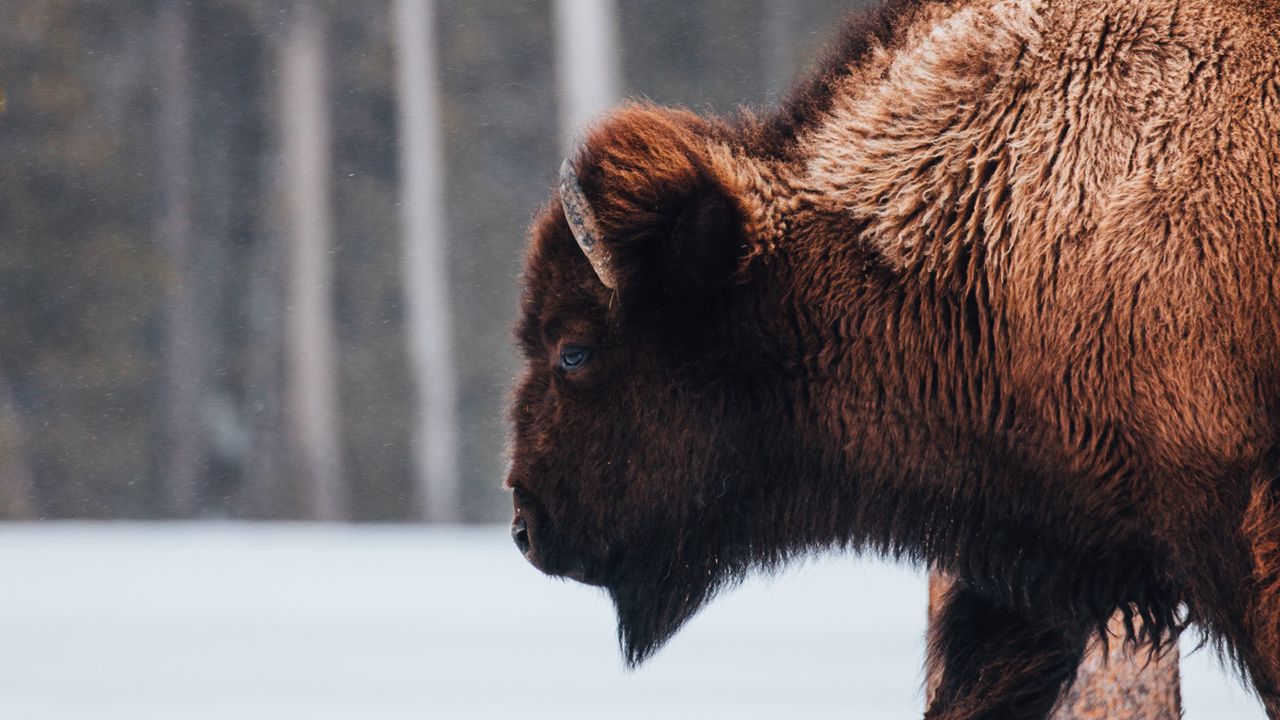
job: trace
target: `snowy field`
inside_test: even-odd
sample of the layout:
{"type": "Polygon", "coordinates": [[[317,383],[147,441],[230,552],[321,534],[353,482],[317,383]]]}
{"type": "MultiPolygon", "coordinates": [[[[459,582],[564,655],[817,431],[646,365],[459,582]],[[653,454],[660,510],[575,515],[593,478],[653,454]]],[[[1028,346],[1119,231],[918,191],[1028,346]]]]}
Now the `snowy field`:
{"type": "MultiPolygon", "coordinates": [[[[0,717],[8,719],[374,719],[703,718],[919,718],[925,594],[923,577],[855,558],[831,558],[766,581],[757,580],[719,599],[649,664],[629,674],[619,662],[610,607],[600,591],[544,578],[522,562],[502,528],[444,529],[287,525],[119,525],[43,524],[0,527],[0,717]]],[[[1192,720],[1263,719],[1259,705],[1216,667],[1205,651],[1184,658],[1185,715],[1192,720]]]]}

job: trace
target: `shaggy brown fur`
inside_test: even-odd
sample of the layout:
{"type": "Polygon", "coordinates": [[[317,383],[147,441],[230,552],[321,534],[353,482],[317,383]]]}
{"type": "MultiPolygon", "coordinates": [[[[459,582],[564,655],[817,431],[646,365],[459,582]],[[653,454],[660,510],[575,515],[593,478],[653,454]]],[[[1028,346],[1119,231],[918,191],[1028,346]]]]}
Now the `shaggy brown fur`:
{"type": "Polygon", "coordinates": [[[606,290],[577,246],[555,200],[531,232],[519,341],[528,363],[513,407],[517,539],[541,569],[604,586],[614,599],[627,658],[641,662],[723,585],[802,553],[833,547],[866,548],[938,567],[959,578],[930,642],[943,676],[930,718],[1044,718],[1074,673],[1086,642],[1119,607],[1161,640],[1196,621],[1243,669],[1280,719],[1280,7],[1275,0],[959,0],[894,3],[850,29],[841,51],[775,115],[726,121],[641,104],[622,108],[592,131],[573,162],[612,259],[618,290],[606,290]]]}

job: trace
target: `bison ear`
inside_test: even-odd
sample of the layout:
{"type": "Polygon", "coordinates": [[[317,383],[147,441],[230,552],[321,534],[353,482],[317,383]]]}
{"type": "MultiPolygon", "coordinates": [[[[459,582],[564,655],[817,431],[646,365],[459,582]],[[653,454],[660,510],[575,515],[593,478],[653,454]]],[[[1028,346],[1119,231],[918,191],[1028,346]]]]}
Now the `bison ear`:
{"type": "Polygon", "coordinates": [[[744,245],[742,215],[736,199],[721,176],[710,153],[712,127],[691,113],[646,107],[630,107],[617,112],[591,133],[581,151],[562,168],[560,194],[567,222],[603,284],[616,290],[625,308],[647,311],[705,306],[723,295],[736,269],[744,245]]]}

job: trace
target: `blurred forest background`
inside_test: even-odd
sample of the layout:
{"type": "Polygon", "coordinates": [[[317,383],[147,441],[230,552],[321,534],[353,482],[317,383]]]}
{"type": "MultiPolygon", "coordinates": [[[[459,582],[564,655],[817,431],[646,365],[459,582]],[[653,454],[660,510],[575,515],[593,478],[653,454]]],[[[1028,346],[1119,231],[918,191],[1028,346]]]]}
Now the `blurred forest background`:
{"type": "Polygon", "coordinates": [[[505,399],[517,371],[511,339],[526,224],[549,193],[567,144],[586,117],[626,96],[713,112],[773,104],[834,33],[850,0],[385,0],[272,2],[265,0],[6,0],[0,32],[0,517],[15,519],[196,517],[469,522],[504,520],[505,399]]]}

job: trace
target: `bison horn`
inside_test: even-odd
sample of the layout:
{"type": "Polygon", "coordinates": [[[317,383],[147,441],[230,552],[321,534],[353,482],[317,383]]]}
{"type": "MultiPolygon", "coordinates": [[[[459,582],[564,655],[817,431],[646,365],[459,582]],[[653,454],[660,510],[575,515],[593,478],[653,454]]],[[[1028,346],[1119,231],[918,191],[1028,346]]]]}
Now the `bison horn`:
{"type": "Polygon", "coordinates": [[[609,254],[600,241],[600,232],[594,213],[586,199],[571,161],[566,159],[560,168],[560,197],[565,216],[572,233],[603,284],[610,289],[616,289],[616,283],[610,264],[609,254]]]}

